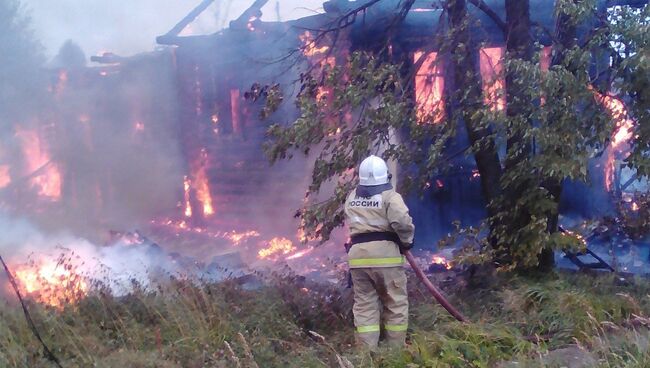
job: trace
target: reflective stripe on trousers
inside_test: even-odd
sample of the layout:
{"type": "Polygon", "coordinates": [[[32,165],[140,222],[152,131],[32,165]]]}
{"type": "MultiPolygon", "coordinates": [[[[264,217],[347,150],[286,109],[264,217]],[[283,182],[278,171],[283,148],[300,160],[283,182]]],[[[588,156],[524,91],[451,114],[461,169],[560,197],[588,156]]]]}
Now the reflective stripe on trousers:
{"type": "Polygon", "coordinates": [[[350,267],[355,267],[359,268],[380,266],[387,267],[400,266],[404,264],[404,257],[402,256],[400,257],[376,258],[367,258],[349,259],[349,263],[350,267]]]}

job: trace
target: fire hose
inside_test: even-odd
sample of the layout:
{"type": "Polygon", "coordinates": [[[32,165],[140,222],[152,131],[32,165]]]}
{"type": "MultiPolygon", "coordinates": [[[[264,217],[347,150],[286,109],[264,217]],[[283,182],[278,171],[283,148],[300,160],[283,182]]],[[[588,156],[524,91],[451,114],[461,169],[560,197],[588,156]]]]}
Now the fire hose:
{"type": "MultiPolygon", "coordinates": [[[[431,282],[418,265],[410,250],[404,248],[400,245],[401,252],[405,257],[422,283],[425,285],[429,292],[441,306],[447,310],[456,320],[463,322],[467,322],[467,319],[455,308],[451,304],[431,282]]],[[[388,236],[390,240],[398,244],[402,244],[396,234],[382,233],[382,235],[376,239],[380,240],[381,236],[388,236]]],[[[348,254],[353,244],[349,242],[344,244],[346,252],[348,254]]],[[[348,272],[348,288],[352,288],[352,281],[351,272],[348,272]]],[[[373,233],[363,234],[368,240],[378,234],[368,235],[373,233]]]]}
{"type": "Polygon", "coordinates": [[[408,250],[404,250],[402,255],[404,255],[416,274],[418,278],[426,287],[430,293],[442,307],[446,309],[453,317],[459,321],[463,322],[467,322],[467,319],[456,309],[452,306],[449,302],[436,287],[431,282],[424,273],[417,263],[411,252],[408,250]]]}

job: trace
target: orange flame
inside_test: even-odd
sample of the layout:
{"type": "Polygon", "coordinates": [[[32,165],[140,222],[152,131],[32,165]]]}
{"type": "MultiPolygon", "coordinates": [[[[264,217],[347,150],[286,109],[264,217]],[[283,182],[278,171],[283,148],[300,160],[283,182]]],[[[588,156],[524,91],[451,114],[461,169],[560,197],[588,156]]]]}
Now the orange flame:
{"type": "Polygon", "coordinates": [[[280,254],[288,254],[296,250],[296,249],[291,240],[281,237],[277,237],[269,240],[269,246],[258,251],[258,258],[263,259],[269,259],[273,256],[276,256],[280,254]]]}
{"type": "Polygon", "coordinates": [[[605,181],[605,187],[610,192],[613,188],[613,183],[616,173],[616,164],[617,156],[619,156],[629,149],[627,142],[633,137],[634,122],[629,116],[625,107],[622,101],[613,96],[600,94],[595,92],[596,99],[600,103],[607,109],[612,118],[615,122],[615,127],[612,136],[611,143],[606,156],[607,162],[604,169],[605,181]]]}
{"type": "Polygon", "coordinates": [[[238,232],[232,231],[228,233],[225,234],[224,237],[232,241],[234,245],[238,245],[243,241],[253,237],[257,237],[260,236],[259,232],[252,230],[244,232],[238,232]]]}
{"type": "Polygon", "coordinates": [[[480,71],[483,84],[484,100],[485,104],[489,106],[492,111],[501,111],[505,110],[506,104],[506,98],[504,92],[505,81],[503,75],[503,66],[502,62],[504,51],[504,47],[495,47],[491,48],[482,48],[480,54],[480,71]]]}
{"type": "Polygon", "coordinates": [[[291,260],[300,258],[312,252],[314,249],[313,247],[309,247],[305,249],[297,252],[286,258],[287,260],[291,260]]]}
{"type": "Polygon", "coordinates": [[[188,177],[184,175],[184,215],[187,217],[192,217],[192,208],[190,202],[190,181],[188,177]]]}
{"type": "Polygon", "coordinates": [[[41,303],[49,305],[56,308],[62,308],[65,304],[74,303],[82,299],[87,294],[89,287],[85,279],[75,272],[75,268],[69,265],[64,265],[59,262],[49,261],[41,261],[33,264],[17,266],[15,273],[15,277],[20,291],[26,296],[31,297],[41,303]]]}
{"type": "Polygon", "coordinates": [[[22,149],[25,156],[26,168],[29,174],[35,173],[38,169],[42,172],[30,179],[31,186],[38,189],[38,194],[44,197],[54,200],[60,200],[62,179],[61,174],[56,164],[52,162],[48,152],[44,149],[38,133],[34,131],[24,130],[18,130],[16,134],[22,144],[22,149]]]}
{"type": "Polygon", "coordinates": [[[449,270],[450,269],[452,268],[452,264],[446,260],[446,258],[442,256],[436,255],[435,254],[432,258],[432,262],[433,264],[444,265],[445,268],[449,270]]]}
{"type": "Polygon", "coordinates": [[[202,203],[203,209],[203,215],[208,216],[212,215],[215,213],[212,202],[212,199],[208,182],[204,166],[197,173],[196,180],[196,184],[197,199],[202,203]]]}
{"type": "Polygon", "coordinates": [[[421,57],[426,57],[418,70],[415,77],[415,93],[417,109],[416,114],[419,121],[423,122],[432,116],[432,123],[440,123],[444,118],[445,113],[443,96],[444,88],[444,77],[442,73],[442,68],[436,63],[437,53],[433,52],[426,54],[422,51],[416,51],[414,54],[414,62],[418,62],[421,57]]]}
{"type": "Polygon", "coordinates": [[[303,44],[303,54],[308,57],[311,57],[326,53],[329,49],[329,46],[317,46],[316,42],[313,37],[310,31],[306,30],[303,34],[299,35],[299,39],[303,44]]]}

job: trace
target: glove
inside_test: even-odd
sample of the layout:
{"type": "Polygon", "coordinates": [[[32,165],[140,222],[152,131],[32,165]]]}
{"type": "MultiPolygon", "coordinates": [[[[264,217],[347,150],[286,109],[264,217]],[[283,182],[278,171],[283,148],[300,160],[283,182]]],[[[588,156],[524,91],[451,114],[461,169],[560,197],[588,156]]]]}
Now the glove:
{"type": "Polygon", "coordinates": [[[403,255],[404,252],[409,250],[413,248],[414,244],[414,242],[410,242],[412,243],[406,244],[400,243],[399,247],[400,249],[400,253],[402,253],[403,255]]]}

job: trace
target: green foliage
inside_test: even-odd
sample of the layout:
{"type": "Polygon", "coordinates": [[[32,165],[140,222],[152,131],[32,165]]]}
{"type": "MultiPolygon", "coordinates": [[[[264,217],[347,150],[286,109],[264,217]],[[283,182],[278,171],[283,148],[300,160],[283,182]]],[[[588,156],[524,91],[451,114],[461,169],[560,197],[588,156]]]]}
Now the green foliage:
{"type": "Polygon", "coordinates": [[[610,17],[610,25],[613,36],[610,41],[614,50],[613,89],[619,91],[619,95],[623,97],[629,114],[637,121],[632,134],[636,138],[632,140],[633,152],[627,160],[629,166],[636,169],[641,176],[648,176],[650,172],[650,21],[650,7],[646,6],[642,11],[636,11],[623,7],[616,10],[610,17]]]}

